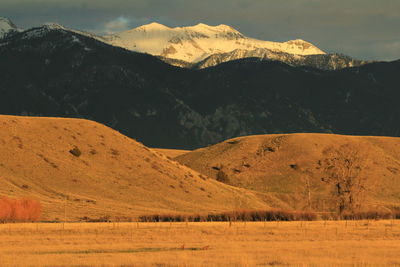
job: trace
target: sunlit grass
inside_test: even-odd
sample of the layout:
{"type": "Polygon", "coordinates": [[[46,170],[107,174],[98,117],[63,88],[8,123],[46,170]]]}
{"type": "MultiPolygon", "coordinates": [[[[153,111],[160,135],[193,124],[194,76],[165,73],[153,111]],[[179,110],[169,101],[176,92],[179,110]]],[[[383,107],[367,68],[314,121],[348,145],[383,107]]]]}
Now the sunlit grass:
{"type": "Polygon", "coordinates": [[[155,223],[78,223],[56,224],[45,223],[23,224],[0,224],[0,266],[131,266],[278,266],[282,265],[303,266],[316,265],[335,266],[400,265],[400,243],[400,222],[393,220],[371,221],[315,221],[283,222],[259,222],[155,223]]]}

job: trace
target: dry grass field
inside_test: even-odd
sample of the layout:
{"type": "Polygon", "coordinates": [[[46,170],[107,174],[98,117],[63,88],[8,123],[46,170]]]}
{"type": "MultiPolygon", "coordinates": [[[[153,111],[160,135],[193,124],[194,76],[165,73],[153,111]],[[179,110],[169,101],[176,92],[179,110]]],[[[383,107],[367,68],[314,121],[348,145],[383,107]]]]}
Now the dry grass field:
{"type": "Polygon", "coordinates": [[[235,222],[230,225],[228,222],[212,223],[112,223],[22,224],[0,224],[0,266],[400,266],[400,221],[324,221],[302,222],[259,222],[253,223],[235,222]]]}

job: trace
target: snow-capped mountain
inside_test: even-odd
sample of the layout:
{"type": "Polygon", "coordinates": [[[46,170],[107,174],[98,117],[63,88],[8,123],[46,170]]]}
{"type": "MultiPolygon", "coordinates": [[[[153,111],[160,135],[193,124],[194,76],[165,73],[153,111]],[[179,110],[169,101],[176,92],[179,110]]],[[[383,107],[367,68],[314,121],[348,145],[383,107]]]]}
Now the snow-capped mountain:
{"type": "Polygon", "coordinates": [[[2,38],[7,34],[10,32],[16,31],[20,31],[20,29],[10,20],[6,18],[0,17],[0,38],[2,38]]]}
{"type": "MultiPolygon", "coordinates": [[[[24,32],[24,38],[30,38],[43,35],[52,30],[57,30],[76,33],[112,45],[138,52],[146,53],[157,56],[168,64],[186,68],[202,69],[220,64],[228,61],[246,58],[258,58],[262,60],[269,60],[280,61],[293,66],[307,66],[327,70],[332,70],[363,65],[370,62],[353,59],[346,56],[335,54],[327,54],[310,43],[300,40],[290,41],[283,43],[256,40],[245,36],[236,30],[226,25],[212,26],[201,24],[195,26],[170,28],[157,23],[148,24],[128,31],[106,36],[101,36],[89,32],[67,28],[56,23],[47,23],[42,26],[29,29],[24,32]]],[[[21,32],[22,30],[17,27],[8,19],[0,18],[0,39],[12,32],[21,32]]]]}
{"type": "Polygon", "coordinates": [[[237,50],[241,50],[250,51],[258,49],[267,49],[274,52],[282,52],[295,55],[309,55],[326,54],[311,43],[298,39],[281,43],[277,42],[264,41],[251,38],[245,36],[238,31],[227,25],[211,26],[201,23],[194,26],[171,28],[158,23],[153,23],[141,26],[134,29],[103,37],[107,42],[113,45],[122,47],[132,51],[143,52],[153,55],[172,59],[181,60],[193,63],[201,61],[214,54],[227,53],[237,50]]]}

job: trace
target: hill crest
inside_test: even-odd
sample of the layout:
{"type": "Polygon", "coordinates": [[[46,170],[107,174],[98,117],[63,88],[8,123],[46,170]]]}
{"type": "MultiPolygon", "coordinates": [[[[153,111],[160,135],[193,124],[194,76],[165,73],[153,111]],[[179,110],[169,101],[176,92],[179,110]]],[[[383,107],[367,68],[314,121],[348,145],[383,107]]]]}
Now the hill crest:
{"type": "Polygon", "coordinates": [[[399,205],[400,201],[400,138],[364,136],[350,136],[327,134],[278,134],[274,135],[259,135],[234,138],[212,146],[196,150],[176,157],[177,161],[189,167],[215,179],[223,179],[228,184],[269,194],[275,194],[293,208],[300,209],[306,209],[307,189],[309,185],[312,189],[310,195],[312,199],[312,209],[322,211],[328,211],[326,202],[334,191],[331,185],[324,181],[327,174],[321,171],[321,163],[331,159],[327,151],[336,151],[343,152],[348,147],[349,153],[344,160],[357,160],[361,167],[360,177],[365,178],[369,186],[364,201],[365,206],[373,208],[378,207],[385,208],[399,205]]]}

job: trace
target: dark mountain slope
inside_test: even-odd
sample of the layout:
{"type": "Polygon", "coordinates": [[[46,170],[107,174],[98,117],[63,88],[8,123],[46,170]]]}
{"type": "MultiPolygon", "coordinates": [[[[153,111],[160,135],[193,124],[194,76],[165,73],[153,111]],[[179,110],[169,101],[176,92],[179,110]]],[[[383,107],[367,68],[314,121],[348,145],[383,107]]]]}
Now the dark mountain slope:
{"type": "Polygon", "coordinates": [[[332,72],[325,72],[309,68],[294,68],[278,62],[260,62],[254,59],[231,62],[201,71],[196,82],[191,81],[192,89],[183,97],[188,105],[199,112],[204,116],[214,113],[216,109],[220,111],[221,116],[215,119],[220,121],[213,126],[224,125],[222,135],[227,136],[234,136],[263,133],[314,132],[331,132],[364,135],[391,135],[396,136],[400,133],[398,124],[400,110],[397,103],[400,93],[396,77],[400,72],[400,62],[370,64],[364,67],[332,72]]]}
{"type": "Polygon", "coordinates": [[[400,70],[400,62],[378,63],[337,71],[325,71],[303,67],[295,68],[282,63],[249,59],[233,61],[199,71],[182,69],[170,66],[154,57],[114,47],[60,27],[49,25],[9,36],[0,42],[0,113],[15,115],[38,115],[88,118],[108,125],[151,146],[162,147],[193,148],[210,144],[236,136],[265,133],[312,132],[330,132],[347,134],[400,136],[400,110],[398,106],[399,92],[398,77],[400,70]]]}
{"type": "Polygon", "coordinates": [[[161,145],[168,140],[174,144],[179,141],[175,135],[180,125],[173,125],[174,121],[169,120],[169,116],[176,117],[172,108],[179,110],[180,104],[168,91],[168,79],[184,71],[166,64],[154,57],[110,46],[90,38],[65,30],[46,26],[30,30],[13,36],[5,40],[0,48],[0,92],[2,96],[0,100],[0,113],[5,114],[47,115],[69,117],[82,117],[97,120],[123,132],[154,145],[161,145]],[[154,114],[160,110],[170,110],[169,114],[162,113],[154,114]],[[173,132],[168,130],[172,128],[173,132]]]}

